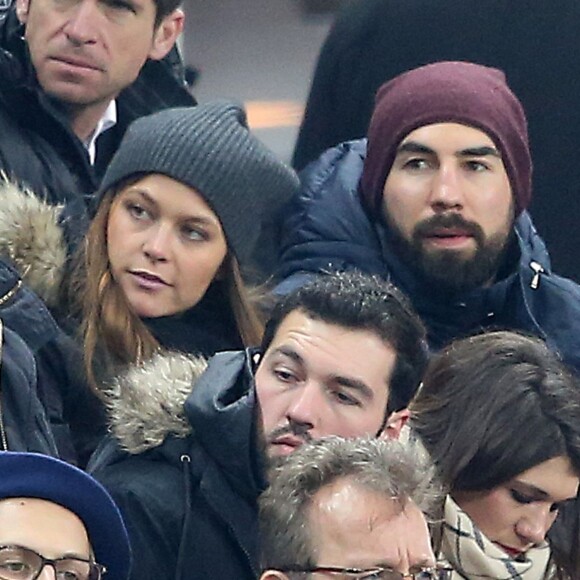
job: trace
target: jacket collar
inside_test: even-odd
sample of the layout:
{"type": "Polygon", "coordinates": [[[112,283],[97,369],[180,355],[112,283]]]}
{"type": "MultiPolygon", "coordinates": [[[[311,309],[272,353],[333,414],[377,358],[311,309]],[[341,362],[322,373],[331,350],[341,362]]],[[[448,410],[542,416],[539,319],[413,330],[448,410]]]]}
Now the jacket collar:
{"type": "Polygon", "coordinates": [[[211,359],[207,370],[196,384],[185,404],[185,413],[190,423],[195,429],[197,439],[208,452],[237,493],[255,501],[258,495],[266,486],[265,469],[259,447],[256,420],[258,414],[253,371],[252,350],[219,353],[211,359]]]}
{"type": "Polygon", "coordinates": [[[216,354],[208,364],[203,358],[174,353],[159,354],[145,364],[132,367],[114,380],[109,395],[108,407],[111,430],[120,447],[131,454],[139,454],[152,449],[160,449],[173,440],[193,437],[192,442],[201,445],[236,492],[255,501],[259,492],[266,488],[265,471],[256,442],[255,411],[256,401],[250,351],[233,351],[216,354]]]}
{"type": "Polygon", "coordinates": [[[506,311],[508,301],[513,291],[524,293],[533,288],[534,276],[539,284],[538,276],[550,273],[550,260],[545,246],[535,229],[528,213],[524,211],[517,219],[514,225],[514,246],[511,257],[503,267],[500,278],[490,286],[455,295],[434,294],[399,257],[391,246],[389,232],[384,224],[376,222],[375,226],[387,272],[387,277],[410,297],[415,308],[426,323],[429,332],[430,344],[437,348],[457,337],[472,333],[479,328],[493,326],[496,322],[495,317],[506,311]]]}

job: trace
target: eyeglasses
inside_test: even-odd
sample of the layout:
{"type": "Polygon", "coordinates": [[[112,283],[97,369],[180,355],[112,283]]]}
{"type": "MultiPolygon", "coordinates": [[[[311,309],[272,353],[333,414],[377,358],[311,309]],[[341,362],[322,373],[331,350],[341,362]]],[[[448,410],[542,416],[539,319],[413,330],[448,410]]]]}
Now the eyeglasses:
{"type": "Polygon", "coordinates": [[[316,566],[312,568],[286,568],[285,572],[301,573],[308,574],[316,573],[356,580],[401,580],[405,579],[418,580],[451,580],[452,569],[445,567],[424,567],[405,574],[389,568],[383,567],[376,567],[367,569],[349,568],[316,566]]]}
{"type": "Polygon", "coordinates": [[[72,557],[66,557],[54,559],[48,559],[31,549],[20,546],[10,545],[8,546],[0,546],[0,580],[37,580],[46,564],[52,566],[55,572],[56,580],[100,580],[107,569],[91,560],[72,557]]]}

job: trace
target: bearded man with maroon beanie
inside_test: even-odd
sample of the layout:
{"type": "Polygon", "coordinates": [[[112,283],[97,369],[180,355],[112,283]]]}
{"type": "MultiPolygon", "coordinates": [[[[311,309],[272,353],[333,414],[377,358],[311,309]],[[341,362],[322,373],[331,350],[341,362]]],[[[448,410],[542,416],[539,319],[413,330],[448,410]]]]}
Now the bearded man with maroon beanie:
{"type": "Polygon", "coordinates": [[[384,84],[377,93],[374,110],[366,139],[347,142],[327,151],[301,173],[302,189],[286,216],[278,293],[286,293],[317,273],[354,269],[388,278],[406,292],[428,328],[430,347],[436,350],[457,338],[488,329],[516,329],[541,337],[573,367],[580,372],[580,286],[552,273],[548,253],[526,210],[532,194],[532,168],[526,118],[519,99],[511,92],[502,71],[466,62],[439,62],[411,70],[384,84]]]}

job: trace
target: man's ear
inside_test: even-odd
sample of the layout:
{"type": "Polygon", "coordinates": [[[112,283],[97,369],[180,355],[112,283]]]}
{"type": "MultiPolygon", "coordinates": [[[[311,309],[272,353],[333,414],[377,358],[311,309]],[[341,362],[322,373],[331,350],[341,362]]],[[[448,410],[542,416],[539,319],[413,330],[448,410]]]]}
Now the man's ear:
{"type": "Polygon", "coordinates": [[[154,32],[152,46],[148,56],[153,60],[160,60],[164,58],[173,47],[176,41],[183,29],[185,16],[181,9],[177,9],[164,17],[154,32]]]}
{"type": "Polygon", "coordinates": [[[406,408],[392,413],[391,413],[388,418],[384,429],[380,436],[382,438],[399,439],[402,430],[408,421],[410,416],[410,411],[406,408]]]}
{"type": "Polygon", "coordinates": [[[261,575],[260,580],[288,580],[288,576],[282,572],[275,570],[267,570],[261,575]]]}
{"type": "Polygon", "coordinates": [[[20,23],[25,24],[27,20],[29,9],[30,0],[16,0],[16,12],[18,19],[20,23]]]}

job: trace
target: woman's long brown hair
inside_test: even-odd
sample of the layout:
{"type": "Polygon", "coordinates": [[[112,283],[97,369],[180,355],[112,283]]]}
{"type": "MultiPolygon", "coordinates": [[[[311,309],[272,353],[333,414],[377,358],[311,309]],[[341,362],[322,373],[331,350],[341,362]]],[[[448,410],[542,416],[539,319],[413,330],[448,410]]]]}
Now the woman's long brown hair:
{"type": "MultiPolygon", "coordinates": [[[[75,288],[81,309],[85,367],[90,384],[97,393],[102,393],[99,378],[103,373],[96,373],[97,360],[108,366],[122,366],[147,360],[162,347],[138,316],[133,312],[123,292],[112,276],[109,264],[107,242],[107,226],[110,214],[116,200],[116,194],[130,183],[126,182],[106,193],[91,224],[77,262],[75,288]]],[[[245,346],[255,346],[260,344],[263,332],[263,323],[244,283],[237,260],[229,253],[226,258],[225,277],[227,284],[229,300],[241,339],[245,346]]]]}

